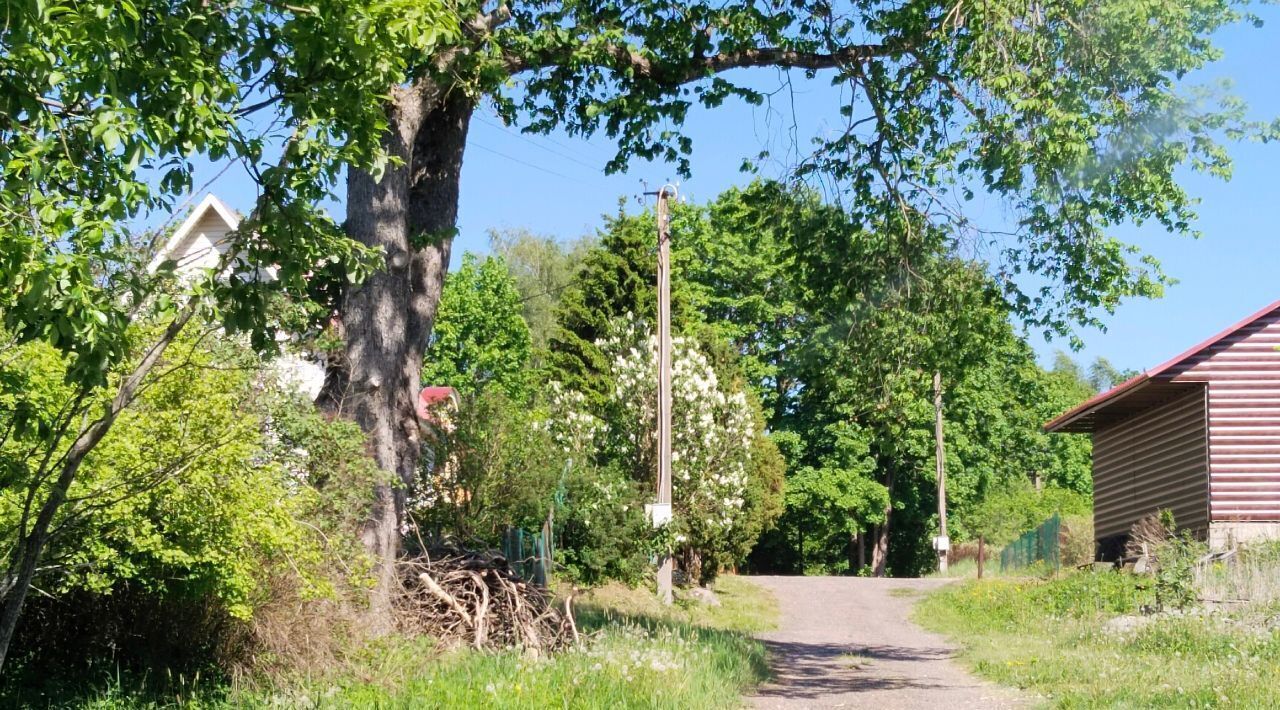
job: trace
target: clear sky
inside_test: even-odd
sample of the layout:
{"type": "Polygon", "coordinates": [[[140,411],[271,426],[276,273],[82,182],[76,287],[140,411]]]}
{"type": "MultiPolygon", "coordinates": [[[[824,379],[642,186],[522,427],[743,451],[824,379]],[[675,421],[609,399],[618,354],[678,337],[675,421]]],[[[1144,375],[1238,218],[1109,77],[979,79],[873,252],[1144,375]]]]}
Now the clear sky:
{"type": "MultiPolygon", "coordinates": [[[[1161,300],[1130,302],[1107,319],[1107,332],[1085,331],[1085,350],[1076,357],[1087,360],[1104,355],[1120,368],[1150,368],[1280,297],[1280,233],[1275,220],[1280,203],[1280,145],[1238,144],[1229,147],[1236,164],[1230,183],[1187,172],[1182,183],[1202,201],[1199,211],[1201,239],[1166,234],[1157,227],[1125,228],[1119,234],[1159,258],[1169,274],[1179,280],[1161,300]]],[[[517,226],[564,239],[595,231],[602,214],[615,212],[622,197],[631,211],[646,180],[651,188],[676,176],[671,166],[636,162],[626,174],[605,176],[602,167],[612,154],[607,138],[584,140],[563,135],[529,136],[503,126],[490,110],[481,110],[472,125],[464,167],[455,265],[464,251],[487,251],[487,230],[517,226]]],[[[803,146],[829,122],[837,122],[838,97],[823,79],[806,84],[797,74],[789,86],[776,70],[756,70],[747,80],[760,90],[780,89],[771,104],[760,108],[731,103],[714,111],[693,111],[685,129],[694,140],[693,177],[681,185],[681,192],[694,202],[709,199],[727,187],[750,180],[738,170],[743,158],[767,148],[781,156],[793,143],[803,146]]],[[[1280,40],[1280,7],[1261,8],[1266,24],[1261,30],[1243,26],[1226,29],[1218,37],[1225,58],[1188,82],[1197,84],[1225,77],[1234,82],[1234,92],[1248,102],[1253,119],[1280,117],[1280,72],[1275,69],[1275,48],[1280,40]]],[[[211,189],[242,211],[252,202],[252,189],[234,169],[213,183],[211,189]]],[[[1046,361],[1060,345],[1033,336],[1032,343],[1046,361]]],[[[211,167],[197,176],[197,185],[213,176],[211,167]]]]}

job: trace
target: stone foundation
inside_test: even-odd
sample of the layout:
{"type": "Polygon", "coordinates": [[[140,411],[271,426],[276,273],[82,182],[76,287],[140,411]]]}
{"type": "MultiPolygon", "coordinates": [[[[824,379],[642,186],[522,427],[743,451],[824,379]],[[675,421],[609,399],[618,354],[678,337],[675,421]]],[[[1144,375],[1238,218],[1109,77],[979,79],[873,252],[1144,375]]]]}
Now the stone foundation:
{"type": "Polygon", "coordinates": [[[1210,523],[1208,541],[1211,549],[1216,550],[1229,549],[1237,545],[1267,539],[1280,539],[1280,522],[1249,522],[1239,521],[1235,522],[1222,521],[1210,523]]]}

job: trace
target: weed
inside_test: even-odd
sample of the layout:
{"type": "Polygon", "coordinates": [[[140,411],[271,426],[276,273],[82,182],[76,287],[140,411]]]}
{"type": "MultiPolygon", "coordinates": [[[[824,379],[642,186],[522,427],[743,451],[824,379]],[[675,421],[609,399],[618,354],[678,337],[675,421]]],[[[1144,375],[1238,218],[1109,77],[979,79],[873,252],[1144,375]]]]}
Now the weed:
{"type": "Polygon", "coordinates": [[[1229,614],[1189,611],[1160,614],[1139,625],[1111,624],[1117,616],[1132,614],[1155,601],[1156,590],[1147,578],[1114,571],[1074,573],[1052,580],[989,580],[944,587],[918,603],[915,619],[928,628],[947,634],[962,646],[961,658],[980,674],[998,682],[1035,691],[1056,707],[1227,707],[1252,708],[1280,706],[1280,640],[1273,631],[1279,609],[1265,604],[1229,614]]]}
{"type": "Polygon", "coordinates": [[[1184,609],[1196,603],[1198,599],[1195,570],[1198,560],[1206,549],[1205,545],[1195,540],[1188,533],[1172,537],[1156,546],[1155,554],[1158,561],[1154,587],[1157,605],[1162,609],[1184,609]]]}

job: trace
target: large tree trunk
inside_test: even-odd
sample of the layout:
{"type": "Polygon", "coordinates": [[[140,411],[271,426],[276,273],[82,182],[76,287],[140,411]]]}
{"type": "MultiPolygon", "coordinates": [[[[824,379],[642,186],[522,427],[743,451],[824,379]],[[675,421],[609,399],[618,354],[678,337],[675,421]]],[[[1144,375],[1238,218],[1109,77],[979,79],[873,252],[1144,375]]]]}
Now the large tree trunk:
{"type": "Polygon", "coordinates": [[[447,268],[457,209],[461,163],[472,105],[460,90],[446,96],[432,82],[419,82],[409,88],[395,90],[388,108],[389,127],[384,146],[403,163],[387,169],[380,181],[361,171],[352,171],[348,179],[346,230],[351,237],[385,252],[385,267],[345,296],[340,317],[347,357],[330,370],[323,401],[330,407],[355,420],[366,433],[371,454],[388,479],[375,487],[372,508],[361,539],[376,563],[376,583],[370,595],[371,629],[374,633],[389,630],[395,583],[395,565],[400,549],[406,489],[416,478],[421,446],[415,407],[423,359],[447,268]]]}
{"type": "Polygon", "coordinates": [[[887,570],[887,556],[888,552],[892,510],[892,501],[894,486],[894,474],[891,468],[886,474],[886,486],[889,497],[889,502],[885,510],[885,515],[883,523],[875,528],[876,532],[872,552],[872,574],[877,577],[885,577],[887,570]]]}
{"type": "Polygon", "coordinates": [[[890,528],[890,521],[887,513],[885,522],[875,528],[876,533],[872,553],[872,574],[876,577],[886,577],[887,565],[887,557],[890,528]]]}

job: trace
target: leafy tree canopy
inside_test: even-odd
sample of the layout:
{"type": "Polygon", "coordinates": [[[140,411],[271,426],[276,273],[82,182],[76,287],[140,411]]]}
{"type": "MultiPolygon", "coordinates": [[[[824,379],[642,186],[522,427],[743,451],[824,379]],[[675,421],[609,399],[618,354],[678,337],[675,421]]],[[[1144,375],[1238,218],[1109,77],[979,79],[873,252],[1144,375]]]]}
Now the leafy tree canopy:
{"type": "Polygon", "coordinates": [[[973,239],[1000,256],[998,287],[1020,318],[1061,334],[1074,322],[1094,323],[1125,296],[1158,294],[1164,279],[1155,264],[1112,236],[1111,227],[1127,221],[1154,221],[1172,232],[1186,232],[1194,218],[1193,201],[1173,178],[1180,164],[1225,177],[1230,163],[1217,140],[1265,133],[1267,127],[1245,124],[1239,102],[1211,92],[1184,92],[1176,81],[1220,56],[1209,37],[1220,27],[1247,18],[1242,4],[1225,0],[1082,3],[1057,1],[1030,6],[1009,0],[979,5],[925,0],[904,3],[819,1],[787,3],[516,3],[474,7],[487,33],[465,42],[482,46],[467,76],[494,96],[503,115],[535,132],[561,128],[577,134],[605,133],[620,146],[608,169],[621,170],[633,157],[675,160],[686,172],[693,143],[679,128],[694,106],[714,108],[733,97],[760,104],[766,97],[732,69],[772,66],[828,77],[840,90],[841,125],[817,139],[815,149],[799,163],[799,175],[832,178],[854,225],[887,239],[908,240],[940,226],[951,240],[973,239]],[[987,193],[1006,204],[1013,225],[980,225],[965,213],[964,203],[977,193],[987,193]],[[1026,273],[1042,277],[1043,287],[1024,288],[1026,273]]]}
{"type": "Polygon", "coordinates": [[[528,325],[535,352],[547,350],[556,325],[555,309],[565,291],[578,271],[586,254],[592,245],[592,238],[584,237],[567,243],[521,229],[491,231],[489,235],[491,250],[503,258],[520,294],[524,319],[528,325]]]}
{"type": "Polygon", "coordinates": [[[460,269],[449,278],[445,286],[435,329],[426,355],[422,376],[423,384],[452,386],[464,393],[473,393],[490,386],[498,388],[510,397],[527,398],[531,385],[529,367],[531,352],[530,331],[522,315],[521,297],[502,257],[489,257],[481,261],[474,254],[466,254],[460,269]]]}
{"type": "Polygon", "coordinates": [[[378,140],[386,122],[379,100],[412,61],[449,32],[442,5],[422,0],[323,1],[303,8],[268,2],[211,3],[186,0],[56,1],[10,5],[4,26],[5,63],[0,75],[0,242],[5,268],[1,309],[6,327],[21,340],[41,339],[74,356],[69,376],[98,385],[127,352],[126,330],[140,308],[171,303],[144,298],[156,288],[126,221],[169,206],[192,188],[193,157],[245,161],[263,196],[246,222],[238,245],[245,258],[232,277],[208,282],[228,326],[255,331],[254,342],[266,348],[272,343],[265,313],[268,292],[305,293],[309,273],[334,259],[357,271],[372,256],[344,237],[318,206],[346,164],[376,170],[386,159],[378,140]],[[249,117],[269,108],[285,128],[283,146],[273,167],[264,163],[275,137],[249,117]],[[277,266],[277,278],[268,283],[247,276],[266,263],[277,266]]]}

